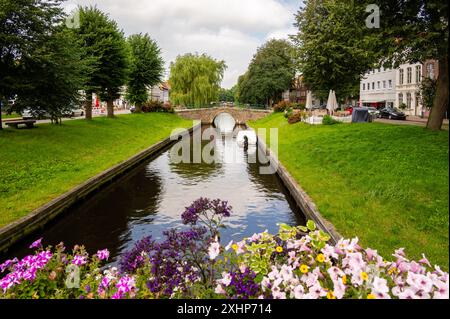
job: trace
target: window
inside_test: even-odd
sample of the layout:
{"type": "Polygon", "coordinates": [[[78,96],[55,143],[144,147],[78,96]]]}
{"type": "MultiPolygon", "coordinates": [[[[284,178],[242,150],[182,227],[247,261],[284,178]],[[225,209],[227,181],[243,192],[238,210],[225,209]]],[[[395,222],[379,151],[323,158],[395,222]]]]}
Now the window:
{"type": "Polygon", "coordinates": [[[399,107],[402,103],[403,105],[403,94],[401,93],[400,92],[398,97],[399,107]]]}
{"type": "Polygon", "coordinates": [[[401,69],[399,71],[399,84],[402,85],[403,85],[404,81],[404,71],[405,70],[401,69]]]}
{"type": "Polygon", "coordinates": [[[386,81],[383,81],[383,89],[386,89],[386,81]]]}
{"type": "Polygon", "coordinates": [[[406,101],[407,109],[411,109],[412,103],[412,97],[411,93],[407,93],[406,101]]]}
{"type": "Polygon", "coordinates": [[[420,83],[422,78],[422,67],[423,66],[419,65],[417,66],[416,67],[416,83],[420,83]]]}
{"type": "Polygon", "coordinates": [[[407,84],[411,84],[412,82],[412,69],[413,68],[409,67],[407,69],[407,84]]]}
{"type": "Polygon", "coordinates": [[[428,63],[427,66],[427,74],[428,78],[433,79],[434,79],[434,64],[432,63],[428,63]]]}
{"type": "Polygon", "coordinates": [[[372,82],[372,90],[375,90],[375,82],[372,82]]]}
{"type": "Polygon", "coordinates": [[[364,91],[366,86],[364,82],[363,87],[362,91],[363,90],[364,91]]]}
{"type": "Polygon", "coordinates": [[[380,81],[378,81],[377,84],[377,89],[380,89],[381,88],[380,81]]]}
{"type": "Polygon", "coordinates": [[[389,88],[392,89],[392,80],[389,80],[388,84],[389,82],[389,88]]]}

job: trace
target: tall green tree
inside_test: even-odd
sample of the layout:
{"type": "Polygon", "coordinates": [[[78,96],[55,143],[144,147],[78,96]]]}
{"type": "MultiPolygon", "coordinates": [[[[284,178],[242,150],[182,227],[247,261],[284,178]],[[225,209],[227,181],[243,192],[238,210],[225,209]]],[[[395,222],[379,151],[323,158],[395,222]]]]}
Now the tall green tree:
{"type": "Polygon", "coordinates": [[[364,21],[367,16],[365,4],[354,1],[316,0],[308,0],[296,15],[295,25],[299,32],[291,37],[297,47],[296,54],[297,67],[304,77],[305,84],[311,88],[316,96],[322,99],[327,99],[330,90],[336,91],[337,96],[343,99],[359,96],[359,84],[362,75],[375,64],[376,60],[372,51],[367,48],[376,38],[365,25],[364,21]]]}
{"type": "Polygon", "coordinates": [[[108,116],[113,117],[113,102],[119,95],[120,89],[126,82],[128,63],[128,56],[126,44],[123,34],[119,29],[116,22],[108,17],[109,16],[95,7],[79,7],[78,9],[80,22],[79,26],[73,30],[82,41],[85,54],[84,58],[90,61],[91,66],[85,86],[86,99],[85,102],[85,109],[86,119],[92,119],[92,93],[97,93],[101,98],[106,99],[108,107],[108,116]]]}
{"type": "Polygon", "coordinates": [[[221,102],[234,102],[235,100],[235,94],[236,86],[234,86],[230,89],[220,88],[218,95],[218,100],[221,102]]]}
{"type": "Polygon", "coordinates": [[[372,48],[384,63],[396,66],[406,62],[423,62],[429,59],[439,60],[439,74],[436,86],[436,93],[428,121],[427,127],[432,130],[439,130],[442,126],[446,111],[448,110],[449,96],[448,57],[448,40],[449,36],[448,21],[448,2],[439,0],[401,0],[396,1],[378,0],[374,1],[379,7],[381,12],[379,29],[371,31],[378,36],[377,41],[373,43],[372,48]]]}
{"type": "Polygon", "coordinates": [[[164,71],[164,62],[161,56],[161,51],[156,42],[150,38],[149,34],[136,34],[128,37],[128,43],[130,51],[130,70],[129,79],[127,87],[127,100],[136,105],[136,112],[141,112],[142,103],[143,104],[148,101],[148,89],[154,85],[158,84],[162,79],[164,71]]]}
{"type": "Polygon", "coordinates": [[[177,105],[182,105],[200,107],[208,104],[218,98],[217,97],[226,67],[225,62],[216,60],[205,54],[187,54],[182,56],[178,56],[175,62],[172,62],[170,68],[170,77],[169,82],[171,86],[171,93],[170,97],[172,102],[177,105]]]}
{"type": "Polygon", "coordinates": [[[34,50],[31,56],[23,56],[20,62],[22,70],[26,76],[23,82],[23,86],[18,90],[16,103],[14,105],[14,110],[19,112],[26,108],[31,109],[31,112],[37,114],[44,112],[49,114],[53,123],[61,123],[61,118],[71,113],[73,109],[79,108],[82,102],[82,97],[80,93],[86,80],[86,75],[89,69],[89,65],[83,58],[83,51],[79,41],[69,29],[62,25],[56,30],[52,34],[42,45],[34,50]]]}
{"type": "Polygon", "coordinates": [[[293,57],[294,52],[292,44],[286,40],[280,40],[272,39],[258,49],[257,53],[254,56],[245,75],[241,76],[238,83],[239,101],[245,103],[250,103],[265,104],[269,106],[281,98],[282,92],[290,88],[293,79],[295,75],[295,70],[293,57]]]}
{"type": "MultiPolygon", "coordinates": [[[[24,0],[2,0],[0,4],[0,104],[4,107],[8,107],[8,100],[16,95],[19,89],[23,87],[27,74],[21,62],[22,58],[30,56],[35,49],[40,47],[43,41],[46,41],[51,34],[54,27],[62,22],[64,17],[60,4],[64,0],[50,0],[46,1],[24,0]]],[[[0,111],[0,130],[1,128],[1,113],[0,111]]]]}

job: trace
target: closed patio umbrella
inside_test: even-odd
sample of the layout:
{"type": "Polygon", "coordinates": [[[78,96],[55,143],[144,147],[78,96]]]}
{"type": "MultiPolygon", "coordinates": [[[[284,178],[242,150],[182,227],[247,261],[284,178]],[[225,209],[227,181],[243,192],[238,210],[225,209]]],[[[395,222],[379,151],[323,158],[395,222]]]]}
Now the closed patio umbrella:
{"type": "Polygon", "coordinates": [[[328,98],[327,107],[326,107],[330,114],[334,114],[332,113],[338,108],[336,96],[334,91],[332,90],[330,90],[329,96],[328,98]]]}
{"type": "Polygon", "coordinates": [[[305,106],[307,110],[311,110],[313,108],[312,101],[312,92],[310,91],[307,92],[306,106],[305,106]]]}

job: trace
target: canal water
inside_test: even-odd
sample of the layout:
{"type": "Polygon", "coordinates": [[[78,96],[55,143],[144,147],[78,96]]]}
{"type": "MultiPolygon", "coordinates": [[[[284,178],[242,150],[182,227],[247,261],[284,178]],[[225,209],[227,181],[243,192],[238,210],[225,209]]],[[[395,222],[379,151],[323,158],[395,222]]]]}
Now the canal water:
{"type": "MultiPolygon", "coordinates": [[[[164,150],[158,155],[151,158],[91,197],[78,204],[46,226],[44,231],[37,232],[28,240],[18,244],[6,254],[0,256],[0,261],[15,256],[23,256],[31,251],[27,248],[31,240],[43,237],[43,246],[59,244],[62,240],[68,248],[78,244],[83,244],[91,254],[100,249],[109,248],[113,264],[120,255],[131,248],[135,242],[149,235],[161,239],[163,231],[173,228],[182,228],[181,215],[185,208],[200,197],[227,200],[232,207],[232,216],[225,220],[226,229],[222,230],[221,237],[224,243],[267,230],[274,233],[278,230],[277,223],[285,223],[291,225],[305,225],[304,216],[276,175],[261,175],[259,171],[260,166],[267,166],[266,159],[259,158],[256,146],[252,145],[246,150],[236,143],[236,129],[234,134],[223,135],[213,140],[213,154],[222,160],[215,163],[175,163],[172,159],[171,146],[164,150]]],[[[212,141],[202,141],[203,148],[212,141]]]]}

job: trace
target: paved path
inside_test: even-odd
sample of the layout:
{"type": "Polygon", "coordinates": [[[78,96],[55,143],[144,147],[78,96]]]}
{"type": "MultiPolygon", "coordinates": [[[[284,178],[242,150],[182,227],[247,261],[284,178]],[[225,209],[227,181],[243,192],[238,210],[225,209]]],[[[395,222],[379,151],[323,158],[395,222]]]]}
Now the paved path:
{"type": "MultiPolygon", "coordinates": [[[[114,112],[115,115],[126,114],[130,114],[132,113],[128,110],[120,110],[114,112]]],[[[37,120],[36,123],[37,124],[51,123],[51,120],[47,119],[43,119],[45,120],[37,120]]],[[[64,118],[63,117],[63,122],[69,120],[73,120],[82,119],[86,118],[83,116],[82,117],[64,118]]],[[[19,120],[23,118],[15,118],[3,119],[2,117],[2,122],[14,120],[19,120]]],[[[102,114],[93,114],[93,117],[105,117],[106,115],[106,113],[102,114]]]]}
{"type": "MultiPolygon", "coordinates": [[[[399,120],[379,119],[381,118],[375,119],[375,122],[390,124],[401,125],[412,125],[421,126],[425,127],[427,124],[427,119],[417,118],[410,118],[408,117],[406,121],[399,120]]],[[[444,120],[443,129],[447,129],[448,131],[449,124],[449,120],[444,120]]]]}

